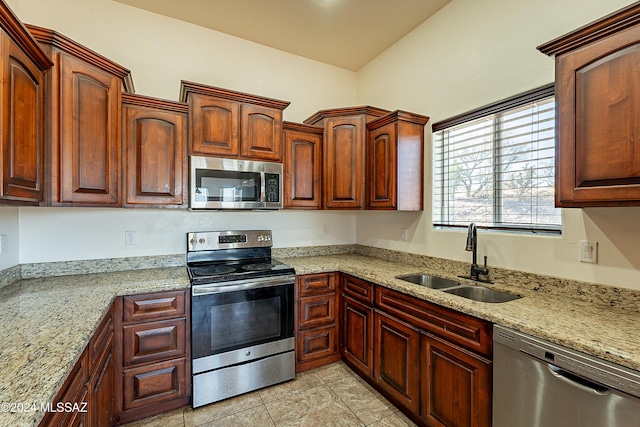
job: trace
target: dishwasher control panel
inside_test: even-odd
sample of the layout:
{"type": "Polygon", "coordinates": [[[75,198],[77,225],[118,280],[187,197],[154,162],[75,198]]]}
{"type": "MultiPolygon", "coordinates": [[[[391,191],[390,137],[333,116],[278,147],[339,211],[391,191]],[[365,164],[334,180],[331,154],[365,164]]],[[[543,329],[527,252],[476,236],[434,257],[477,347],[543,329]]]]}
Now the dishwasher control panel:
{"type": "Polygon", "coordinates": [[[583,378],[640,398],[640,373],[619,365],[555,344],[503,327],[494,324],[494,341],[521,352],[525,353],[551,365],[583,378]]]}

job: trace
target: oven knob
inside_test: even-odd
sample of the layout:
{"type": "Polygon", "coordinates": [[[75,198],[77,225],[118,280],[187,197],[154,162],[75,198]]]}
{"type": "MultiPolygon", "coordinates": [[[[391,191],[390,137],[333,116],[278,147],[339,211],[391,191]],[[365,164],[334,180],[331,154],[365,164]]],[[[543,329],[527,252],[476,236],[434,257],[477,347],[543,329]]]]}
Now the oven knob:
{"type": "Polygon", "coordinates": [[[192,246],[195,246],[197,242],[198,241],[194,238],[190,239],[190,242],[192,246]]]}
{"type": "Polygon", "coordinates": [[[250,356],[251,355],[251,351],[246,351],[245,354],[246,356],[250,356]]]}
{"type": "Polygon", "coordinates": [[[258,243],[259,242],[262,242],[264,239],[265,238],[261,235],[260,234],[257,238],[258,243]]]}
{"type": "Polygon", "coordinates": [[[207,241],[203,238],[200,238],[198,241],[198,243],[203,244],[207,241]]]}

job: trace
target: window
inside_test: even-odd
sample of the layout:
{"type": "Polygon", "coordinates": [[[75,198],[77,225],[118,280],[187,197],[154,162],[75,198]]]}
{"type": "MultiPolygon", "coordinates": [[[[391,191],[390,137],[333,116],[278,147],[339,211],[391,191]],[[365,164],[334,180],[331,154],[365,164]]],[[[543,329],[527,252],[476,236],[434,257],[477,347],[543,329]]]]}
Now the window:
{"type": "Polygon", "coordinates": [[[488,228],[559,233],[561,229],[561,212],[554,204],[555,158],[555,107],[553,86],[549,85],[463,115],[433,125],[434,136],[433,165],[433,222],[436,227],[466,226],[472,222],[488,228]]]}

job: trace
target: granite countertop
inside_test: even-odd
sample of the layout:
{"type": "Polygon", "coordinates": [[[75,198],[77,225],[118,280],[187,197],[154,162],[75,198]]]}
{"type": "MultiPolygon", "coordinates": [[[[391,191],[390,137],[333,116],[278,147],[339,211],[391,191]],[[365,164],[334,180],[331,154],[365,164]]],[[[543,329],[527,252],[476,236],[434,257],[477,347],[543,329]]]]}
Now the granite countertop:
{"type": "MultiPolygon", "coordinates": [[[[85,274],[21,280],[0,289],[0,404],[39,404],[50,402],[58,391],[116,296],[190,287],[185,266],[104,273],[85,274]]],[[[522,295],[522,299],[498,304],[482,303],[412,284],[395,278],[395,276],[413,273],[424,273],[464,281],[445,268],[427,267],[397,260],[389,261],[377,257],[351,253],[335,255],[277,257],[281,261],[294,267],[297,274],[306,274],[339,271],[437,304],[572,348],[636,370],[640,370],[640,343],[636,338],[640,333],[640,318],[638,311],[604,304],[578,300],[549,292],[551,285],[527,283],[529,278],[512,276],[507,281],[496,272],[497,279],[492,288],[522,295]]],[[[0,425],[33,426],[40,422],[43,413],[30,410],[11,413],[2,405],[0,425]]]]}
{"type": "Polygon", "coordinates": [[[392,262],[356,254],[309,257],[279,258],[279,260],[294,267],[297,274],[306,274],[339,271],[425,300],[571,348],[635,370],[640,370],[640,317],[637,311],[588,302],[532,290],[530,285],[513,280],[508,284],[498,282],[485,286],[523,296],[523,298],[505,303],[483,303],[412,284],[394,277],[414,273],[425,273],[457,280],[469,284],[474,284],[442,271],[400,262],[392,262]]]}
{"type": "Polygon", "coordinates": [[[116,296],[190,287],[185,267],[172,267],[120,272],[76,275],[22,280],[0,289],[0,409],[0,426],[36,426],[44,414],[39,411],[40,405],[52,401],[116,296]],[[19,412],[7,412],[7,404],[20,404],[13,407],[19,412]],[[32,403],[38,410],[33,410],[32,403]]]}

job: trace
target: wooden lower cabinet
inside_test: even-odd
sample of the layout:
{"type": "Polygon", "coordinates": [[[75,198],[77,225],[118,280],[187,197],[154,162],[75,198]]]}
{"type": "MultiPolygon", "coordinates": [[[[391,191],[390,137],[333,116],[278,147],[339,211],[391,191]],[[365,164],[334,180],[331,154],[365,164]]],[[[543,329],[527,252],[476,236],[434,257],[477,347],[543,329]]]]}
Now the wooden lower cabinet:
{"type": "Polygon", "coordinates": [[[422,333],[420,339],[420,365],[421,369],[420,388],[420,415],[430,426],[447,427],[491,427],[491,386],[492,364],[489,360],[453,345],[433,335],[422,333]]]}
{"type": "Polygon", "coordinates": [[[114,332],[111,309],[109,310],[69,375],[60,391],[52,401],[52,410],[63,404],[63,411],[46,413],[39,425],[43,427],[59,427],[78,426],[107,427],[113,425],[114,382],[113,343],[114,332]]]}
{"type": "MultiPolygon", "coordinates": [[[[144,365],[124,370],[123,375],[123,408],[125,412],[133,409],[146,407],[178,398],[179,399],[187,393],[186,360],[184,357],[179,359],[144,365]]],[[[163,409],[158,412],[164,412],[163,409]]]]}
{"type": "Polygon", "coordinates": [[[474,317],[347,275],[341,275],[340,349],[343,360],[353,370],[366,380],[419,425],[443,427],[490,427],[492,400],[492,340],[490,323],[474,317]]]}
{"type": "Polygon", "coordinates": [[[419,377],[420,373],[419,364],[420,336],[418,330],[407,324],[377,311],[374,315],[375,330],[374,353],[374,377],[376,384],[388,394],[393,397],[395,401],[413,413],[417,413],[419,406],[419,377]]]}
{"type": "Polygon", "coordinates": [[[300,275],[296,277],[295,297],[296,305],[295,313],[296,361],[296,373],[331,363],[340,359],[337,320],[338,322],[337,283],[337,273],[322,273],[320,274],[300,275]]]}
{"type": "Polygon", "coordinates": [[[114,377],[115,373],[115,368],[111,349],[113,344],[110,344],[110,350],[104,353],[100,360],[99,367],[95,372],[90,383],[90,390],[92,398],[89,404],[89,410],[88,415],[89,421],[88,426],[110,426],[113,422],[113,409],[115,385],[114,377]]]}
{"type": "Polygon", "coordinates": [[[114,354],[116,377],[115,420],[118,425],[144,418],[184,406],[189,404],[191,397],[190,353],[189,299],[185,290],[142,294],[120,297],[114,302],[115,336],[115,350],[114,354]]]}
{"type": "Polygon", "coordinates": [[[373,378],[373,352],[374,330],[373,295],[373,285],[362,280],[346,275],[342,275],[341,280],[342,297],[341,306],[341,328],[340,349],[342,357],[354,371],[367,378],[373,378]]]}
{"type": "Polygon", "coordinates": [[[373,308],[354,299],[343,294],[342,305],[341,330],[341,355],[350,365],[355,370],[363,375],[371,377],[373,374],[373,355],[372,351],[373,347],[373,308]]]}

